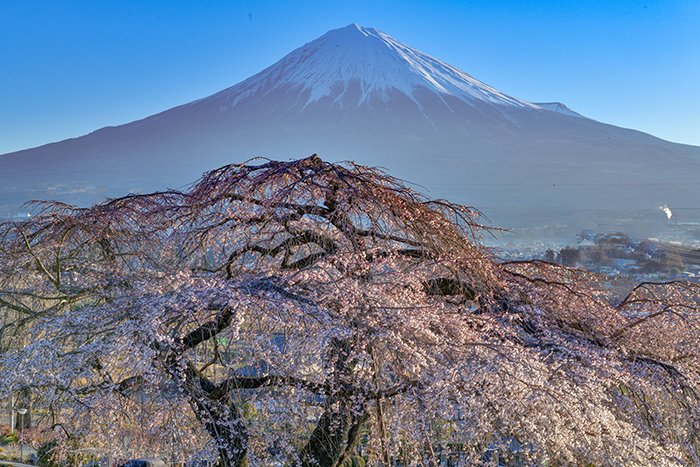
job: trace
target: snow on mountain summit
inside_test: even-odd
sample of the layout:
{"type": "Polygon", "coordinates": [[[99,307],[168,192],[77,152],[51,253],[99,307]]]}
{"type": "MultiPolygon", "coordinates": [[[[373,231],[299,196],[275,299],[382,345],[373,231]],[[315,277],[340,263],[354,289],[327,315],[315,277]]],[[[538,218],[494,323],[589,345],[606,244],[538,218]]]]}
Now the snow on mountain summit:
{"type": "Polygon", "coordinates": [[[327,96],[339,101],[354,86],[360,85],[356,105],[377,98],[386,102],[392,92],[399,91],[420,105],[415,96],[418,89],[425,88],[439,96],[449,95],[471,104],[474,100],[523,108],[539,108],[531,103],[507,95],[474,78],[461,70],[404,44],[378,30],[352,24],[343,28],[333,30],[295,50],[270,67],[242,82],[218,94],[228,100],[226,108],[231,107],[247,97],[286,87],[300,90],[306,98],[306,105],[327,96]]]}

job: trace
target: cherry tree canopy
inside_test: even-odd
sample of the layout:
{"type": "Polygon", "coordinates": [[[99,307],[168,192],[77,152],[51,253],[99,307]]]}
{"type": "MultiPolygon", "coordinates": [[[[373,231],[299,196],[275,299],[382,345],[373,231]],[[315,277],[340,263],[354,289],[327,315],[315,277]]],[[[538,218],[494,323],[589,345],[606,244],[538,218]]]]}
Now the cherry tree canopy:
{"type": "Polygon", "coordinates": [[[29,389],[48,413],[62,444],[79,438],[99,450],[129,455],[124,439],[167,457],[175,445],[185,458],[213,456],[223,465],[283,463],[337,467],[357,455],[376,463],[429,464],[447,457],[478,464],[506,458],[555,463],[687,465],[700,462],[698,286],[685,283],[643,283],[616,302],[605,282],[588,273],[539,261],[498,264],[478,241],[483,232],[474,209],[424,197],[382,171],[353,164],[329,164],[314,156],[293,162],[266,161],[226,166],[208,173],[187,192],[172,191],[128,196],[85,209],[54,203],[40,204],[39,214],[24,222],[3,224],[0,233],[0,375],[0,397],[29,389]]]}

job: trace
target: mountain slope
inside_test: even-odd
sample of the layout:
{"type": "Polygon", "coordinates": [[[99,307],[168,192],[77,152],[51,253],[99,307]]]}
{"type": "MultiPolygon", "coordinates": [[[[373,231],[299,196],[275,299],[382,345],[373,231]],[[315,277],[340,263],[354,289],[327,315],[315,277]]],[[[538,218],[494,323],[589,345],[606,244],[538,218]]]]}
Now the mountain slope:
{"type": "Polygon", "coordinates": [[[573,230],[599,223],[615,229],[620,210],[652,213],[659,218],[641,223],[664,229],[664,218],[658,211],[659,204],[694,206],[700,170],[700,148],[671,143],[643,133],[607,125],[583,117],[559,103],[534,104],[502,93],[456,68],[405,45],[378,30],[352,25],[330,32],[290,53],[272,66],[242,82],[213,95],[125,125],[104,128],[78,138],[0,156],[0,211],[15,212],[19,202],[32,198],[56,198],[83,204],[131,191],[153,190],[190,182],[207,169],[259,155],[284,159],[317,153],[330,160],[348,159],[389,168],[394,173],[421,184],[435,196],[445,196],[481,207],[500,225],[522,227],[569,221],[566,216],[574,212],[595,212],[585,216],[568,216],[577,221],[566,228],[573,230]]]}

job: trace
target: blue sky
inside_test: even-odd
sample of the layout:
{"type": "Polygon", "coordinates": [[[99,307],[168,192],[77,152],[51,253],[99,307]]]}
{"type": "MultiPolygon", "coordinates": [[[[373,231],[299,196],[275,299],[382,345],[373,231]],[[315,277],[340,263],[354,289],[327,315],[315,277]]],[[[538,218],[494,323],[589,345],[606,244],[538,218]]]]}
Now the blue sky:
{"type": "Polygon", "coordinates": [[[516,1],[364,1],[322,2],[260,1],[0,0],[0,154],[84,134],[100,127],[125,123],[200,98],[232,85],[270,65],[295,48],[330,30],[353,22],[382,30],[398,39],[458,67],[502,91],[530,101],[561,101],[580,113],[600,121],[641,130],[673,141],[700,145],[700,0],[516,1]]]}

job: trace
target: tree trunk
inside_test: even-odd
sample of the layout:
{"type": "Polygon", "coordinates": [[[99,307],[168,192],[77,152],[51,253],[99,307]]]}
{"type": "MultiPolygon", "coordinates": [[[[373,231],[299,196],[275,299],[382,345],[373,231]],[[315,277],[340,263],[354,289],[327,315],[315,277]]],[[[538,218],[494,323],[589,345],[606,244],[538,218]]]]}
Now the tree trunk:
{"type": "Polygon", "coordinates": [[[352,390],[351,383],[353,370],[356,364],[352,355],[353,343],[351,339],[337,340],[332,341],[328,362],[333,366],[334,386],[340,390],[335,396],[329,396],[325,403],[325,409],[318,422],[308,442],[299,455],[303,467],[337,467],[351,454],[358,444],[363,426],[367,423],[369,416],[364,401],[352,400],[351,396],[352,390]]]}
{"type": "Polygon", "coordinates": [[[219,455],[216,465],[223,467],[248,467],[247,453],[248,441],[248,433],[238,407],[229,394],[216,394],[215,386],[209,379],[197,372],[191,362],[184,360],[175,354],[166,356],[166,370],[173,376],[175,381],[181,381],[180,386],[184,392],[197,418],[215,442],[219,455]]]}
{"type": "Polygon", "coordinates": [[[191,397],[190,402],[192,407],[200,421],[215,442],[219,455],[216,465],[222,467],[248,467],[247,449],[248,434],[237,406],[229,399],[220,401],[204,400],[191,397]]]}
{"type": "Polygon", "coordinates": [[[300,458],[302,467],[337,467],[348,457],[352,454],[360,440],[361,433],[369,418],[369,414],[365,412],[354,416],[349,400],[341,400],[333,404],[329,404],[319,420],[307,444],[301,452],[300,458]],[[336,410],[331,409],[335,405],[340,407],[336,410]]]}

